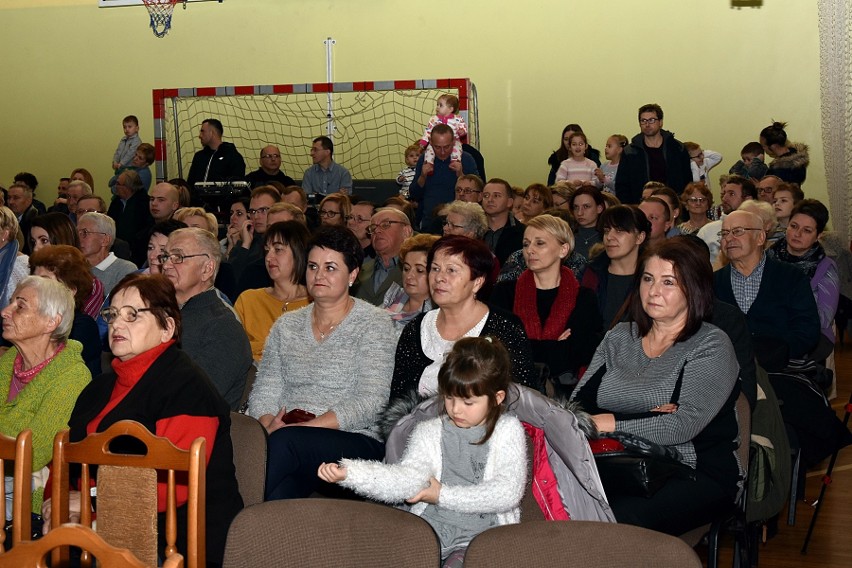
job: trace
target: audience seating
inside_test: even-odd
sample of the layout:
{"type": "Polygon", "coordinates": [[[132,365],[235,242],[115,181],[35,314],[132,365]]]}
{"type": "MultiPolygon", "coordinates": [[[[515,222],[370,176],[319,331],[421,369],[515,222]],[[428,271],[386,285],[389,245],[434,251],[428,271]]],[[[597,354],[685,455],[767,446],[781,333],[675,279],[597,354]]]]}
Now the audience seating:
{"type": "MultiPolygon", "coordinates": [[[[32,478],[32,431],[27,429],[19,433],[15,439],[0,433],[0,471],[6,472],[6,461],[13,460],[14,464],[13,470],[12,541],[13,546],[31,538],[31,520],[32,498],[31,494],[32,478]]],[[[6,499],[4,498],[0,507],[0,517],[5,525],[6,513],[6,499]]],[[[4,546],[7,536],[4,531],[0,530],[0,554],[4,553],[4,546]]]]}
{"type": "Polygon", "coordinates": [[[464,564],[466,568],[515,568],[521,566],[535,566],[541,568],[564,568],[574,566],[584,568],[608,568],[616,566],[644,567],[701,568],[701,562],[691,547],[676,537],[629,525],[589,521],[531,521],[513,525],[506,525],[489,529],[473,539],[466,553],[464,564]]]}
{"type": "Polygon", "coordinates": [[[246,508],[234,520],[229,531],[223,565],[227,568],[249,568],[272,565],[282,568],[325,568],[329,566],[397,566],[438,568],[440,557],[440,548],[436,534],[427,522],[410,513],[387,506],[364,502],[332,499],[296,499],[268,502],[246,508]]]}
{"type": "Polygon", "coordinates": [[[245,507],[261,503],[264,499],[266,471],[267,435],[265,429],[255,418],[232,411],[230,415],[231,425],[231,437],[233,448],[235,470],[240,492],[245,507]]]}
{"type": "MultiPolygon", "coordinates": [[[[177,532],[176,491],[176,472],[186,472],[188,483],[187,522],[187,548],[185,552],[188,568],[199,568],[205,566],[205,508],[206,468],[205,439],[197,438],[188,451],[178,449],[169,440],[155,436],[139,423],[127,420],[118,422],[102,433],[90,435],[80,442],[70,443],[67,429],[58,433],[54,441],[51,525],[57,527],[69,521],[69,463],[81,464],[81,487],[89,487],[91,478],[90,465],[115,466],[120,469],[107,475],[107,481],[122,478],[127,479],[125,468],[144,468],[148,470],[167,470],[168,493],[166,519],[166,548],[162,555],[168,558],[177,552],[175,545],[177,532]],[[130,436],[145,445],[147,454],[121,454],[112,452],[109,445],[117,438],[130,436]]],[[[129,516],[136,509],[144,509],[137,502],[124,504],[111,510],[122,510],[124,520],[132,523],[133,530],[123,533],[134,533],[143,529],[143,523],[151,524],[150,508],[147,520],[130,521],[129,516]]],[[[88,491],[81,491],[81,524],[91,527],[91,498],[88,491]]],[[[105,508],[100,497],[98,524],[112,523],[102,515],[110,511],[110,507],[105,508]]],[[[156,508],[156,488],[152,494],[149,489],[144,501],[156,508]]],[[[111,493],[128,496],[130,487],[124,486],[121,491],[106,491],[106,498],[111,493]]],[[[55,563],[67,555],[67,549],[54,552],[55,563]]],[[[132,477],[131,485],[141,484],[138,477],[132,477]]],[[[155,477],[145,473],[149,484],[155,477]]],[[[137,545],[136,539],[131,539],[130,545],[137,545]]],[[[101,490],[99,469],[99,496],[101,490]]],[[[110,533],[120,535],[121,530],[110,533]]],[[[153,546],[156,553],[156,539],[153,546]]]]}
{"type": "MultiPolygon", "coordinates": [[[[46,560],[49,553],[58,548],[73,546],[81,548],[92,553],[97,560],[100,568],[149,568],[157,564],[144,564],[128,550],[111,546],[90,528],[77,524],[66,524],[51,531],[43,539],[23,543],[15,547],[8,553],[0,557],[0,568],[19,568],[24,567],[47,568],[48,564],[46,560]]],[[[163,568],[184,568],[184,558],[177,553],[164,560],[163,568]]]]}

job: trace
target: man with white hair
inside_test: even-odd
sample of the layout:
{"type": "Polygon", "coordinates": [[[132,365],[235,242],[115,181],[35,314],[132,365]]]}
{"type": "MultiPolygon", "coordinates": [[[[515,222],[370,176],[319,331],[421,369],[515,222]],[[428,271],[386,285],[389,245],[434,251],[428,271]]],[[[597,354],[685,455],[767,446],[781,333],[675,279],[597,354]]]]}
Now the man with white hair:
{"type": "Polygon", "coordinates": [[[718,299],[739,307],[746,317],[756,357],[763,368],[770,372],[776,372],[786,367],[790,358],[802,359],[816,346],[820,333],[820,319],[807,275],[794,265],[767,257],[764,251],[766,233],[761,218],[752,212],[735,210],[722,219],[722,229],[719,233],[722,249],[730,260],[728,265],[714,273],[714,288],[718,299]]]}
{"type": "Polygon", "coordinates": [[[77,219],[77,208],[79,199],[85,196],[93,195],[93,191],[89,184],[81,180],[72,180],[69,184],[66,193],[67,204],[69,215],[72,221],[76,223],[77,219]]]}
{"type": "Polygon", "coordinates": [[[412,229],[409,217],[397,209],[387,207],[378,209],[372,217],[368,230],[376,257],[364,261],[353,288],[353,295],[377,306],[382,306],[387,291],[394,285],[402,286],[402,274],[399,257],[400,249],[404,240],[412,235],[412,229]]]}
{"type": "Polygon", "coordinates": [[[80,243],[79,248],[88,261],[92,274],[104,285],[104,293],[107,297],[113,288],[124,276],[137,270],[137,266],[129,261],[118,258],[110,250],[115,239],[115,221],[105,214],[97,213],[85,213],[78,219],[77,230],[80,243]]]}
{"type": "Polygon", "coordinates": [[[233,309],[223,302],[213,284],[222,259],[220,246],[214,235],[201,228],[190,227],[172,232],[169,236],[165,254],[160,258],[164,275],[172,281],[176,290],[176,297],[181,309],[182,325],[181,346],[194,362],[205,371],[218,391],[228,403],[233,411],[238,409],[243,393],[248,372],[252,362],[252,354],[248,338],[233,309]]]}

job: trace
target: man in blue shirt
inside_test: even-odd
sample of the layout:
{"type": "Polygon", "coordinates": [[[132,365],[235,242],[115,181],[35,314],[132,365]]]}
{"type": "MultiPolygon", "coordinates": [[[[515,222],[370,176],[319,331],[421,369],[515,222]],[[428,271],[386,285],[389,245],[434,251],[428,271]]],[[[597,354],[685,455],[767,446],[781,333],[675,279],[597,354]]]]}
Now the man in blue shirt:
{"type": "Polygon", "coordinates": [[[347,194],[352,194],[352,178],[350,173],[347,169],[333,161],[334,144],[328,136],[321,136],[314,139],[310,152],[313,163],[304,173],[302,187],[307,194],[315,194],[324,196],[341,191],[347,194]]]}
{"type": "Polygon", "coordinates": [[[457,178],[467,174],[479,174],[474,160],[468,153],[462,152],[462,161],[451,161],[450,157],[453,147],[453,131],[448,125],[440,124],[433,127],[430,143],[435,153],[435,160],[434,165],[426,163],[422,154],[415,167],[414,180],[409,188],[411,198],[419,203],[418,214],[420,231],[429,231],[432,227],[436,208],[455,199],[455,189],[457,178]]]}

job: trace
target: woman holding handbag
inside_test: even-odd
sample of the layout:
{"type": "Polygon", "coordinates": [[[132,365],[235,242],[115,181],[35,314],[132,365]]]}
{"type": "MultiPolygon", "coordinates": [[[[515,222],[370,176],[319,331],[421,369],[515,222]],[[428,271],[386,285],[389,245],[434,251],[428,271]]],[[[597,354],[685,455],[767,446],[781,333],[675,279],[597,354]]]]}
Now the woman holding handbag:
{"type": "Polygon", "coordinates": [[[725,333],[707,322],[712,315],[713,298],[711,265],[705,255],[696,254],[695,247],[684,237],[675,237],[644,253],[637,271],[638,280],[629,304],[630,321],[618,324],[607,333],[573,396],[591,416],[600,434],[625,433],[663,447],[691,470],[691,476],[672,477],[651,497],[625,494],[616,487],[605,487],[617,521],[677,535],[707,523],[733,506],[744,474],[735,454],[739,429],[734,407],[738,394],[738,366],[732,344],[725,333]]]}

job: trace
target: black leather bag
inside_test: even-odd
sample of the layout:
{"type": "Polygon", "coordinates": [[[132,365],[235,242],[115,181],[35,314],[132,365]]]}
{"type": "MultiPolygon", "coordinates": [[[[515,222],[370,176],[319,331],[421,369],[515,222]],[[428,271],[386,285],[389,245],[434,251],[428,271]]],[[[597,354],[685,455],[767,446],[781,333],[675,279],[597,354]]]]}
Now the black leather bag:
{"type": "Polygon", "coordinates": [[[694,479],[694,470],[678,460],[673,449],[653,443],[636,436],[620,432],[614,432],[611,437],[595,440],[590,442],[602,483],[607,493],[637,496],[649,498],[659,491],[671,477],[676,477],[694,479]]]}

